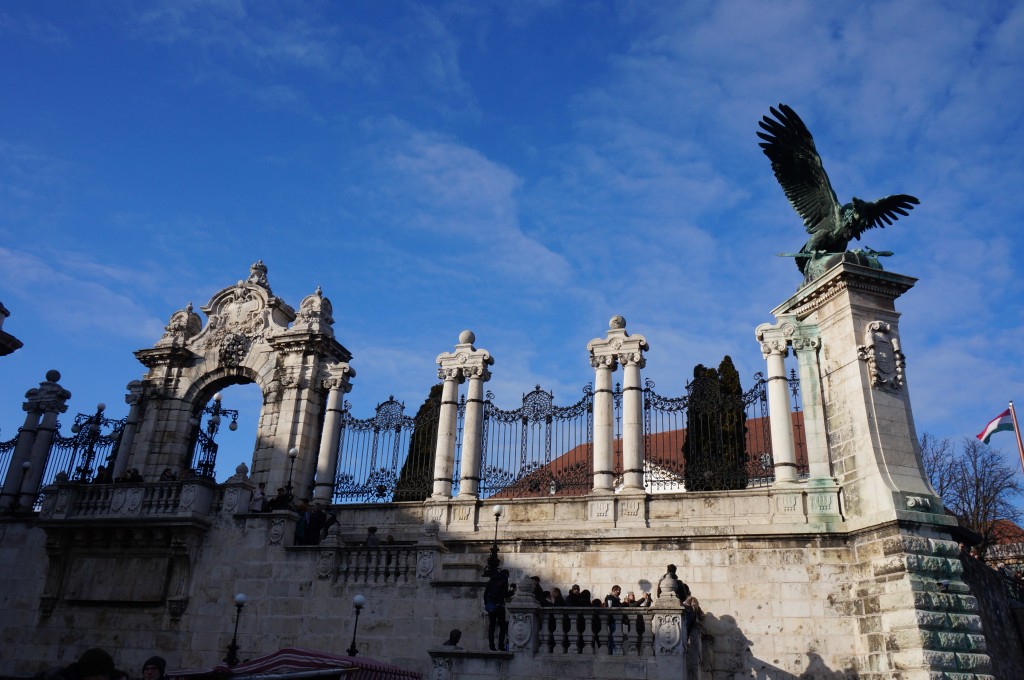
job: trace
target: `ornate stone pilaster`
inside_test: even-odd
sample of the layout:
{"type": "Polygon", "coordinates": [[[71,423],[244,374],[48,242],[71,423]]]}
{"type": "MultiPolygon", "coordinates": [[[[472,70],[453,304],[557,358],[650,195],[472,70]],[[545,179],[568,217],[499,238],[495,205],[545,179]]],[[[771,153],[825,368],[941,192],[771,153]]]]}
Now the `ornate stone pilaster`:
{"type": "Polygon", "coordinates": [[[329,390],[323,428],[318,455],[314,501],[332,502],[337,470],[337,459],[344,405],[344,395],[351,390],[350,378],[356,373],[345,363],[332,368],[329,377],[323,381],[323,386],[329,390]]]}
{"type": "Polygon", "coordinates": [[[624,370],[623,401],[623,491],[643,493],[643,447],[641,370],[645,362],[643,354],[649,347],[645,337],[641,335],[630,336],[626,331],[624,318],[617,315],[610,320],[606,337],[593,339],[587,345],[592,365],[595,369],[594,426],[595,431],[594,480],[593,493],[608,493],[611,486],[608,479],[613,470],[613,425],[614,415],[612,407],[611,374],[616,365],[622,365],[624,370]]]}
{"type": "Polygon", "coordinates": [[[114,462],[112,475],[115,479],[120,477],[127,469],[140,419],[141,412],[144,407],[144,387],[142,382],[136,380],[128,384],[129,393],[125,395],[125,403],[129,405],[129,413],[127,417],[117,450],[117,457],[114,462]]]}
{"type": "Polygon", "coordinates": [[[432,500],[444,500],[452,497],[452,480],[457,439],[458,387],[466,378],[470,379],[463,447],[464,454],[460,475],[460,498],[477,498],[481,472],[482,422],[482,384],[491,377],[487,367],[495,363],[488,351],[474,348],[475,335],[468,329],[459,334],[459,342],[452,353],[441,353],[436,360],[439,366],[438,377],[444,380],[435,455],[432,500]]]}

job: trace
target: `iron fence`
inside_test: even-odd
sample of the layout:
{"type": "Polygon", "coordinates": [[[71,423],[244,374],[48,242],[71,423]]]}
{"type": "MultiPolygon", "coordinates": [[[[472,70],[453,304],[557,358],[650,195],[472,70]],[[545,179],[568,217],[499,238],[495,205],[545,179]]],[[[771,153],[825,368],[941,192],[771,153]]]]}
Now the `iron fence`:
{"type": "Polygon", "coordinates": [[[15,434],[15,437],[6,441],[0,441],[0,488],[4,484],[12,459],[14,450],[19,436],[15,434]]]}
{"type": "MultiPolygon", "coordinates": [[[[392,397],[376,406],[374,416],[366,419],[352,417],[350,404],[346,402],[343,409],[333,501],[337,503],[420,501],[431,495],[434,451],[440,408],[440,390],[434,390],[414,418],[405,414],[405,405],[392,397]]],[[[460,432],[465,401],[459,404],[460,432]]]]}
{"type": "Polygon", "coordinates": [[[494,495],[513,497],[533,497],[551,495],[584,495],[591,489],[593,414],[593,389],[589,384],[584,388],[582,397],[574,404],[562,407],[554,405],[553,393],[543,391],[538,384],[535,390],[524,395],[520,408],[506,411],[493,405],[493,394],[488,392],[484,406],[483,451],[480,496],[484,498],[494,495]]]}
{"type": "MultiPolygon", "coordinates": [[[[655,382],[647,380],[643,389],[644,486],[649,493],[681,491],[738,489],[770,485],[774,479],[766,380],[759,372],[749,390],[728,395],[717,382],[694,379],[681,396],[664,396],[655,391],[655,382]]],[[[480,496],[517,498],[586,495],[592,487],[593,451],[593,387],[586,385],[579,400],[568,406],[555,405],[553,394],[538,387],[523,396],[520,407],[505,411],[494,404],[494,394],[487,392],[483,406],[480,496]]],[[[378,405],[374,416],[364,420],[353,418],[347,402],[343,412],[334,500],[339,503],[409,501],[425,500],[431,494],[441,388],[438,383],[414,419],[404,414],[404,404],[391,399],[378,405]]],[[[798,379],[793,371],[788,378],[794,407],[790,416],[795,436],[798,474],[808,474],[798,379]]],[[[622,387],[617,384],[613,391],[614,417],[614,447],[613,470],[616,486],[622,482],[622,387]]],[[[452,471],[453,496],[458,493],[463,444],[462,437],[466,404],[464,396],[459,402],[455,465],[452,471]]]]}

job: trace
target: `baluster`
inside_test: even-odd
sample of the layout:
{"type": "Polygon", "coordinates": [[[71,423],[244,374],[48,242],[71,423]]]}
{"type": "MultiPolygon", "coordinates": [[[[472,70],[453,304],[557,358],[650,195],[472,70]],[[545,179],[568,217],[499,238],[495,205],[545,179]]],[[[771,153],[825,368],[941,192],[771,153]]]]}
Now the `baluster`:
{"type": "Polygon", "coordinates": [[[599,634],[599,624],[598,615],[592,608],[587,613],[581,616],[582,621],[583,639],[583,647],[592,654],[596,654],[597,650],[600,645],[599,634]]]}
{"type": "Polygon", "coordinates": [[[642,635],[638,639],[640,647],[640,656],[654,656],[654,650],[653,613],[646,607],[642,615],[642,620],[644,628],[642,635]]]}
{"type": "Polygon", "coordinates": [[[582,616],[574,613],[566,617],[568,625],[567,632],[567,651],[578,654],[582,653],[582,631],[580,630],[582,623],[582,616]]]}
{"type": "Polygon", "coordinates": [[[553,616],[547,609],[541,609],[539,613],[539,623],[537,633],[539,644],[540,651],[550,651],[553,632],[553,616]]]}

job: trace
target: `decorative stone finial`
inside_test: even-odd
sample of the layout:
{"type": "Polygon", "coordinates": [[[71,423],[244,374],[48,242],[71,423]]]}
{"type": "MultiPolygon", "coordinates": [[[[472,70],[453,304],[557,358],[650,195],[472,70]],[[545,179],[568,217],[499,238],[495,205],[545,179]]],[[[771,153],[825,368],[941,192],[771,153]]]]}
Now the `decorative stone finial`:
{"type": "Polygon", "coordinates": [[[472,331],[467,329],[462,331],[459,335],[459,344],[468,344],[472,345],[475,341],[476,338],[475,335],[472,331]]]}
{"type": "Polygon", "coordinates": [[[626,325],[626,320],[620,315],[615,315],[610,319],[609,324],[609,329],[612,330],[620,329],[624,329],[626,325]]]}
{"type": "Polygon", "coordinates": [[[48,382],[57,383],[61,378],[61,373],[55,369],[51,369],[46,373],[45,377],[48,382]]]}
{"type": "Polygon", "coordinates": [[[260,286],[266,289],[272,296],[272,292],[267,277],[267,273],[268,269],[261,259],[260,259],[250,267],[250,274],[246,282],[260,286]]]}

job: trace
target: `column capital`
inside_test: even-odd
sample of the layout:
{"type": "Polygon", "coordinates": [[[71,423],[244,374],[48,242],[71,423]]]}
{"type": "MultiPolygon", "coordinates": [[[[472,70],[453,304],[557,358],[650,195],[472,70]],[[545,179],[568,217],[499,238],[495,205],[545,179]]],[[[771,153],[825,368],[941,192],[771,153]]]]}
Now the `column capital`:
{"type": "Polygon", "coordinates": [[[356,371],[350,367],[349,363],[340,363],[325,368],[324,372],[326,375],[322,380],[322,386],[326,389],[339,389],[346,393],[350,392],[352,388],[350,380],[356,376],[356,371]]]}
{"type": "Polygon", "coordinates": [[[642,353],[650,348],[643,334],[629,335],[626,330],[626,321],[622,316],[616,315],[609,321],[609,329],[604,338],[595,338],[586,345],[590,355],[591,365],[595,368],[610,366],[614,369],[616,363],[625,366],[636,365],[642,368],[646,364],[642,353]]]}
{"type": "Polygon", "coordinates": [[[487,367],[494,364],[494,359],[487,350],[474,348],[475,335],[472,331],[464,330],[459,336],[459,342],[455,346],[454,351],[439,354],[435,361],[439,365],[438,378],[446,380],[456,380],[460,382],[467,377],[475,377],[487,381],[490,377],[490,373],[487,367]]]}
{"type": "Polygon", "coordinates": [[[125,403],[130,406],[135,406],[143,401],[145,394],[145,387],[141,380],[135,380],[130,382],[127,386],[128,393],[124,397],[125,403]]]}
{"type": "Polygon", "coordinates": [[[56,369],[47,372],[45,381],[40,383],[39,387],[28,390],[25,395],[26,399],[22,409],[28,412],[51,412],[64,413],[68,409],[66,402],[71,396],[70,392],[56,382],[62,377],[56,369]]]}
{"type": "Polygon", "coordinates": [[[818,327],[814,324],[800,322],[794,317],[781,317],[776,324],[765,323],[758,326],[755,331],[756,338],[760,344],[762,353],[766,359],[773,354],[787,355],[790,345],[796,353],[808,350],[816,350],[821,346],[818,327]]]}

